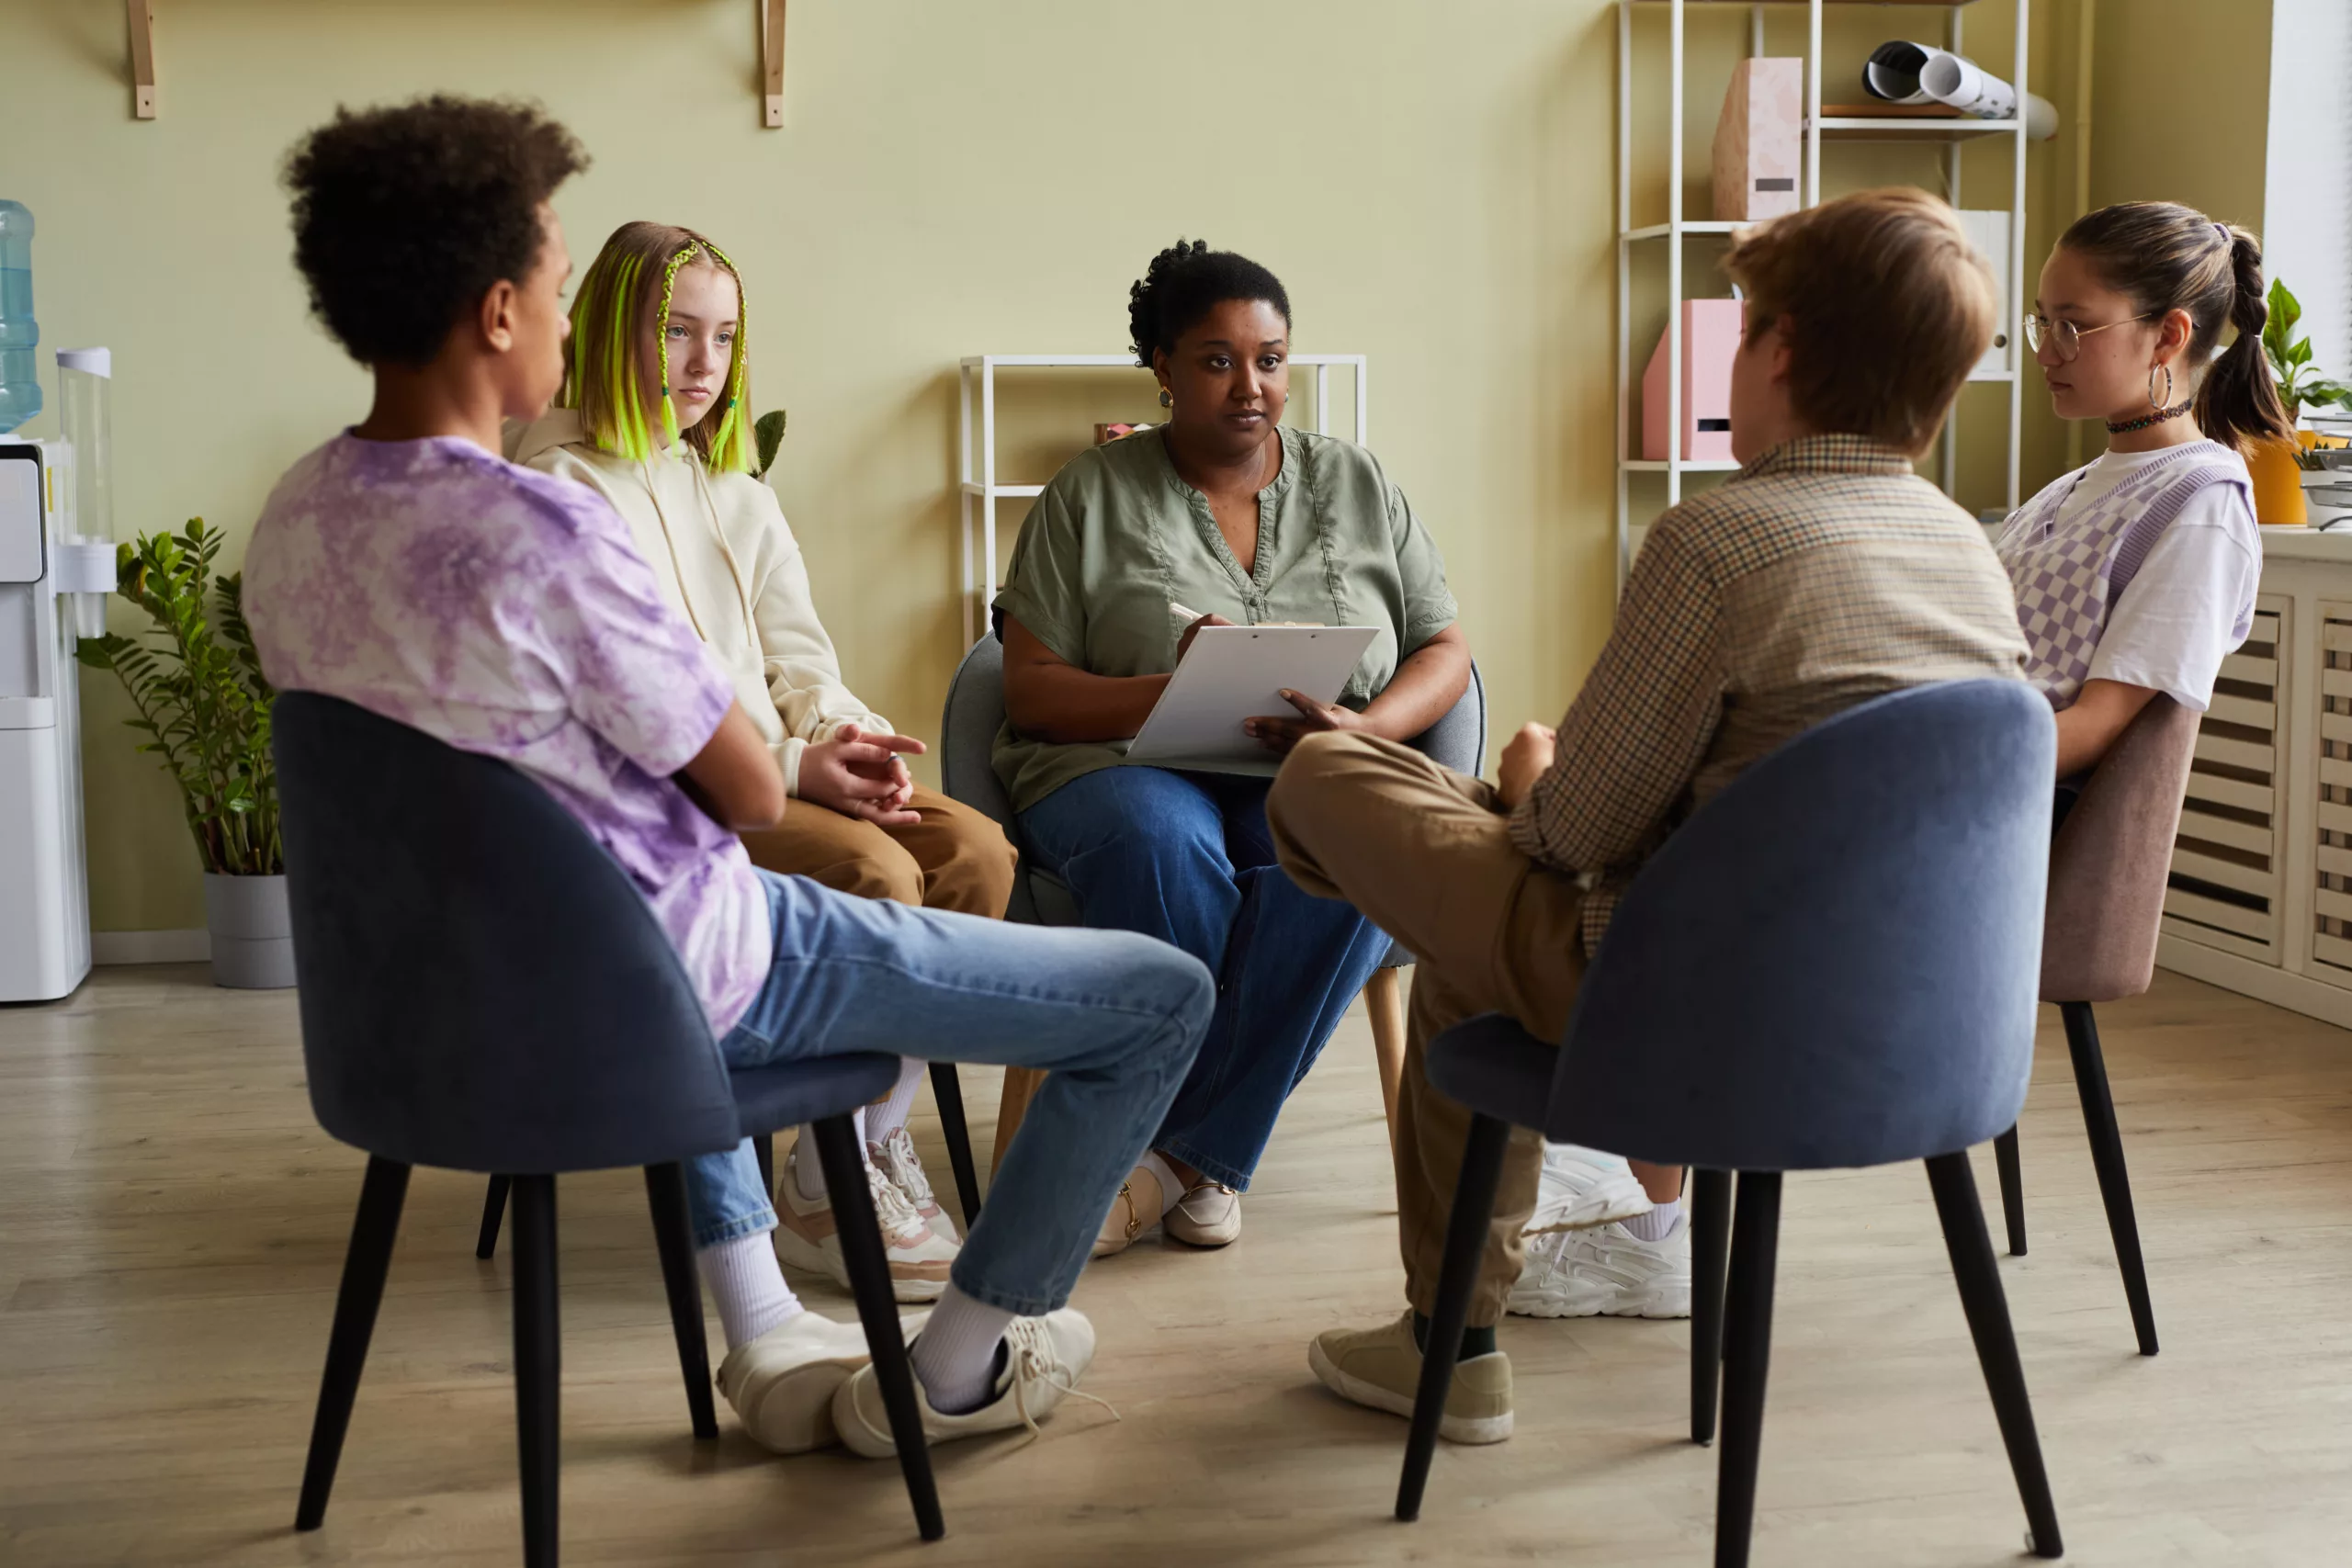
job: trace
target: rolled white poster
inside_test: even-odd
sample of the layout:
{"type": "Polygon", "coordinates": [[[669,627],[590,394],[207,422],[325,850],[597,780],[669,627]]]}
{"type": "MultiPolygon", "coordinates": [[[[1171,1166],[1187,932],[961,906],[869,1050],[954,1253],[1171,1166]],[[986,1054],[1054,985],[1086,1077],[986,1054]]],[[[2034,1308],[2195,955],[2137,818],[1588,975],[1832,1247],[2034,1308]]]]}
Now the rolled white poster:
{"type": "MultiPolygon", "coordinates": [[[[2002,121],[2015,118],[2018,92],[2008,82],[1984,72],[1972,61],[1934,47],[1909,40],[1891,40],[1874,49],[1862,72],[1862,86],[1874,97],[1894,104],[1916,105],[1942,102],[1972,117],[2002,121]]],[[[2031,140],[2048,140],[2057,133],[2055,107],[2041,96],[2026,94],[2027,136],[2031,140]]]]}
{"type": "Polygon", "coordinates": [[[1915,105],[1936,101],[1921,89],[1920,76],[1928,61],[1941,51],[1926,45],[1905,40],[1893,40],[1880,45],[1871,55],[1862,73],[1865,90],[1874,97],[1899,104],[1915,105]]]}
{"type": "MultiPolygon", "coordinates": [[[[2000,120],[2015,119],[2018,110],[2018,92],[2010,84],[1985,72],[1970,60],[1936,50],[1922,66],[1918,79],[1919,88],[1928,98],[1949,105],[1973,118],[2000,120]]],[[[2033,141],[2053,137],[2058,127],[2054,107],[2035,95],[2027,94],[2027,136],[2033,141]]]]}

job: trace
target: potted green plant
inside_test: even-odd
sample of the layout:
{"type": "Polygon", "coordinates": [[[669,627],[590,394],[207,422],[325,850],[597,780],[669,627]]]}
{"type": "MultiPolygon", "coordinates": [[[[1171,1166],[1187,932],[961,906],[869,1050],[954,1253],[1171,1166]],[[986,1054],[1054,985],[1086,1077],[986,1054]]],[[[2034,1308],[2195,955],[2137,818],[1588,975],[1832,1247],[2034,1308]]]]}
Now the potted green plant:
{"type": "MultiPolygon", "coordinates": [[[[2300,302],[2281,279],[2273,279],[2268,293],[2263,344],[2290,423],[2299,421],[2307,408],[2352,406],[2352,388],[2321,375],[2312,363],[2313,350],[2308,337],[2295,332],[2301,315],[2300,302]]],[[[2247,456],[2255,482],[2258,520],[2268,525],[2291,525],[2324,520],[2312,517],[2310,491],[2333,481],[2318,468],[2310,453],[2317,438],[2299,431],[2294,445],[2263,448],[2247,456]]]]}
{"type": "Polygon", "coordinates": [[[290,987],[294,976],[270,726],[273,689],[264,674],[242,608],[242,574],[218,575],[212,570],[225,538],[197,517],[178,532],[144,536],[118,551],[118,592],[145,612],[153,624],[139,638],[115,634],[80,640],[77,658],[86,666],[114,671],[139,711],[124,723],[146,738],[136,749],[159,757],[179,789],[185,814],[202,864],[215,984],[245,988],[290,987]]]}

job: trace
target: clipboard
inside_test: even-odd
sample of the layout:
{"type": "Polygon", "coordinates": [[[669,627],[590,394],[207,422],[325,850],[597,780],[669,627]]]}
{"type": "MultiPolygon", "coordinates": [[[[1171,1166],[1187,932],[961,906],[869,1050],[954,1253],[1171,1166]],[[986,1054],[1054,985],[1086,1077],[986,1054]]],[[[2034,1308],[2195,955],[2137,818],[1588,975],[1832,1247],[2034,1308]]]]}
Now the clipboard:
{"type": "Polygon", "coordinates": [[[1171,768],[1272,776],[1282,762],[1240,728],[1245,719],[1295,711],[1279,694],[1286,688],[1328,704],[1335,701],[1379,631],[1371,627],[1203,626],[1125,754],[1128,761],[1171,768]]]}

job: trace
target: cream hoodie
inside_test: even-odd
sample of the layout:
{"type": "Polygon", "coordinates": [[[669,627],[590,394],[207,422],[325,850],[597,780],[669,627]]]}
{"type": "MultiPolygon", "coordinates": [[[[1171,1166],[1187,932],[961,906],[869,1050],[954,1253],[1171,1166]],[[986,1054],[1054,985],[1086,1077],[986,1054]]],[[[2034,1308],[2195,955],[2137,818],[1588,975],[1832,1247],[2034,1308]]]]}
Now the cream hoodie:
{"type": "Polygon", "coordinates": [[[889,722],[867,709],[845,686],[833,647],[818,616],[800,550],[768,485],[743,473],[708,475],[690,447],[680,446],[644,464],[600,451],[587,440],[576,411],[556,410],[528,426],[509,428],[509,456],[519,464],[588,486],[605,497],[624,520],[671,603],[684,611],[735,685],[738,697],[779,761],[788,795],[797,795],[800,761],[807,745],[828,739],[844,724],[888,733],[889,722]]]}

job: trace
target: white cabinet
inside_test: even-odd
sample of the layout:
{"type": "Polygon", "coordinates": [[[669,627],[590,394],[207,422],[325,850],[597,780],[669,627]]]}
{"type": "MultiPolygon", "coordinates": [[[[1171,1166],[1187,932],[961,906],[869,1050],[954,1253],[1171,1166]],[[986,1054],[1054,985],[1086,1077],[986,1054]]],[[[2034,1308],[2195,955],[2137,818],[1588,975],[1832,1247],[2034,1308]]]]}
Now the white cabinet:
{"type": "Polygon", "coordinates": [[[2200,733],[2173,863],[2158,958],[2163,967],[2352,1028],[2352,534],[2325,535],[2302,528],[2264,528],[2265,562],[2256,626],[2245,646],[2227,660],[2200,733]]]}

